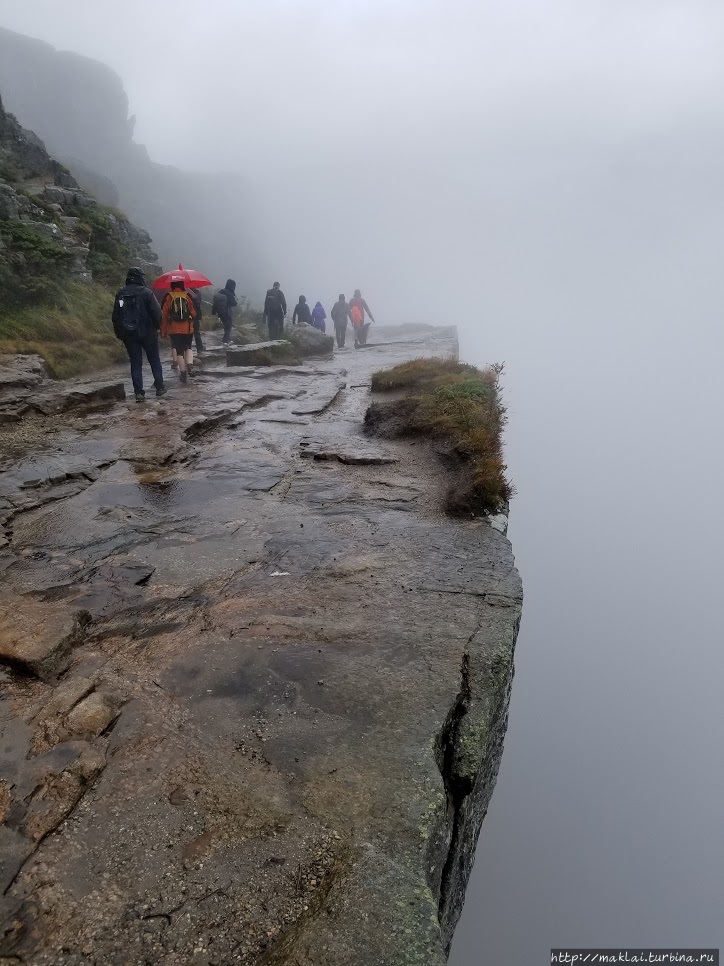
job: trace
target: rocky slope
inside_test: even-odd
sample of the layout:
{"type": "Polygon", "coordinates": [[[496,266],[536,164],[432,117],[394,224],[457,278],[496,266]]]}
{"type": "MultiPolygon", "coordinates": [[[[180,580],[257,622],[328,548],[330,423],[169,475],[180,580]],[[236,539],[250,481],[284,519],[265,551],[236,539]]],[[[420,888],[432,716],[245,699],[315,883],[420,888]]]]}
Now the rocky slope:
{"type": "Polygon", "coordinates": [[[107,205],[120,206],[132,220],[148,228],[165,267],[174,267],[179,261],[199,268],[221,283],[229,276],[238,279],[241,288],[267,275],[238,217],[230,217],[230,205],[235,213],[243,210],[244,186],[237,177],[197,175],[151,161],[145,148],[133,139],[135,119],[129,116],[128,100],[119,77],[106,65],[74,53],[58,51],[49,44],[0,28],[0,86],[8,109],[17,115],[21,123],[42,137],[52,155],[67,166],[79,183],[107,205]]]}
{"type": "MultiPolygon", "coordinates": [[[[522,591],[505,535],[484,519],[452,520],[440,513],[447,472],[427,443],[373,440],[362,432],[372,370],[415,356],[455,351],[450,338],[434,332],[420,340],[353,350],[297,367],[219,367],[212,351],[195,383],[147,405],[94,397],[62,415],[30,404],[22,419],[0,429],[0,491],[5,545],[0,554],[5,587],[0,621],[2,756],[0,767],[0,870],[3,894],[0,951],[6,961],[45,964],[293,964],[297,966],[442,964],[460,910],[478,832],[494,785],[505,725],[522,591]]],[[[28,392],[43,394],[42,375],[30,372],[28,392]]]]}
{"type": "Polygon", "coordinates": [[[152,273],[158,273],[157,257],[151,249],[151,237],[118,213],[105,208],[79,186],[66,168],[48,154],[42,141],[33,132],[23,129],[14,116],[6,112],[0,99],[0,282],[4,291],[4,307],[36,301],[66,279],[89,283],[95,281],[118,285],[119,277],[129,263],[140,264],[152,273]]]}

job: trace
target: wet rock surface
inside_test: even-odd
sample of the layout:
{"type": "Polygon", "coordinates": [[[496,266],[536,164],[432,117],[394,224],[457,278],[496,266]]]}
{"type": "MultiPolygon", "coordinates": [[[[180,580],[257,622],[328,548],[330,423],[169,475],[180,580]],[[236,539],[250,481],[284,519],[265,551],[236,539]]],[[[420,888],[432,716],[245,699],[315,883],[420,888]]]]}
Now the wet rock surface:
{"type": "MultiPolygon", "coordinates": [[[[428,337],[290,367],[244,368],[225,379],[214,374],[215,354],[202,361],[197,379],[141,406],[127,400],[84,401],[65,412],[33,406],[21,421],[0,426],[0,569],[4,583],[0,643],[0,882],[0,962],[128,964],[442,964],[460,907],[474,844],[493,788],[505,724],[522,590],[506,537],[484,520],[452,521],[440,514],[447,472],[423,444],[366,438],[363,428],[371,372],[409,357],[452,350],[454,343],[428,337]]],[[[120,371],[108,374],[107,384],[129,383],[120,371]]],[[[26,390],[42,396],[42,381],[26,390]]]]}
{"type": "Polygon", "coordinates": [[[37,355],[0,355],[0,425],[18,422],[29,415],[38,414],[46,416],[67,412],[74,409],[87,411],[88,407],[98,407],[126,399],[126,391],[123,379],[117,373],[106,379],[89,379],[84,381],[60,382],[48,378],[44,361],[37,355]]]}

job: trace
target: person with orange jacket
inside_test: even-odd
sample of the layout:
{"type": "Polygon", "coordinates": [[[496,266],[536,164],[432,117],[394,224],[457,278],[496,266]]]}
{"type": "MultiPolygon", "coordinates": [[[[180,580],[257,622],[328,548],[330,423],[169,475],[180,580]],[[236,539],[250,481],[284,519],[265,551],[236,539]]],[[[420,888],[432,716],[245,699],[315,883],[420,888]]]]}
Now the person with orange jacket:
{"type": "Polygon", "coordinates": [[[193,376],[193,349],[194,323],[198,315],[198,311],[193,300],[187,291],[183,279],[172,280],[170,290],[163,300],[162,307],[161,335],[170,337],[173,352],[178,362],[180,382],[186,383],[189,374],[193,376]]]}
{"type": "Polygon", "coordinates": [[[368,328],[370,323],[365,323],[365,313],[369,316],[370,322],[374,323],[374,318],[366,302],[362,297],[359,289],[355,289],[353,297],[348,304],[350,319],[353,325],[355,337],[355,348],[366,344],[368,328]]]}

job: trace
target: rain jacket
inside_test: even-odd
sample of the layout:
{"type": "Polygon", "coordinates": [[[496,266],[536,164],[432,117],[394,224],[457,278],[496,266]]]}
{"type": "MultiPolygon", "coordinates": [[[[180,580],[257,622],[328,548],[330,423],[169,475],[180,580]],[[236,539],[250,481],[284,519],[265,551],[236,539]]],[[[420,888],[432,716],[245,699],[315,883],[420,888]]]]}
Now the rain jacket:
{"type": "Polygon", "coordinates": [[[331,317],[334,323],[335,328],[340,328],[345,329],[347,325],[349,308],[347,301],[336,301],[331,310],[331,317]]]}
{"type": "Polygon", "coordinates": [[[217,307],[217,315],[222,324],[230,324],[233,320],[233,308],[239,304],[235,296],[236,282],[232,279],[228,279],[225,286],[216,295],[214,299],[214,303],[217,307]]]}
{"type": "Polygon", "coordinates": [[[161,323],[161,311],[158,301],[151,289],[137,281],[129,281],[138,277],[130,274],[124,287],[116,294],[112,316],[114,332],[117,338],[124,341],[137,338],[124,330],[122,322],[123,318],[123,311],[119,301],[125,297],[134,296],[139,299],[140,311],[140,324],[137,339],[142,339],[157,332],[161,323]]]}
{"type": "Polygon", "coordinates": [[[300,301],[295,308],[293,314],[292,322],[295,323],[298,319],[300,323],[312,324],[311,323],[312,314],[308,304],[300,301]]]}
{"type": "Polygon", "coordinates": [[[282,319],[287,312],[287,305],[285,297],[281,290],[273,288],[267,291],[264,308],[264,314],[267,318],[282,319]]]}
{"type": "Polygon", "coordinates": [[[316,327],[322,329],[324,328],[324,323],[326,319],[326,313],[319,300],[312,311],[312,324],[316,327]]]}
{"type": "Polygon", "coordinates": [[[197,320],[201,320],[203,316],[202,303],[201,297],[197,290],[190,289],[187,293],[193,303],[197,313],[197,320]]]}
{"type": "Polygon", "coordinates": [[[373,317],[365,300],[360,297],[353,297],[349,302],[350,319],[352,317],[351,312],[353,308],[359,308],[361,311],[361,318],[359,323],[352,323],[357,327],[361,326],[364,322],[365,313],[367,313],[372,321],[374,321],[373,317]]]}
{"type": "Polygon", "coordinates": [[[188,304],[188,318],[180,321],[175,321],[170,318],[170,312],[174,295],[170,292],[165,296],[161,309],[162,314],[161,331],[161,336],[178,335],[192,335],[194,331],[194,322],[198,315],[193,299],[187,291],[175,292],[175,297],[185,298],[188,304]]]}

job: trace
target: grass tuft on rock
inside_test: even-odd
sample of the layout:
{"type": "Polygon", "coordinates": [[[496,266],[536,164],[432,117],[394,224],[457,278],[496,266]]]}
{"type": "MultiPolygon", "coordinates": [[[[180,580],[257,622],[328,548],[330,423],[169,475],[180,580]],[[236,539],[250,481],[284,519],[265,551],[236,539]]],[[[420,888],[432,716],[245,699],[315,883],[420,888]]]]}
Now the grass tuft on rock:
{"type": "Polygon", "coordinates": [[[373,403],[366,416],[366,424],[370,430],[392,437],[423,436],[445,444],[443,455],[455,477],[447,496],[447,509],[450,513],[464,515],[492,514],[506,511],[514,489],[506,475],[507,468],[503,459],[503,430],[506,423],[506,411],[502,401],[500,382],[503,366],[495,365],[482,369],[447,358],[419,358],[373,374],[372,389],[374,393],[395,393],[394,399],[373,403]]]}
{"type": "Polygon", "coordinates": [[[0,353],[36,353],[44,358],[53,377],[62,379],[104,368],[126,358],[124,346],[115,337],[111,323],[113,294],[104,286],[66,283],[63,289],[56,291],[54,301],[37,305],[14,308],[0,314],[0,353]]]}

